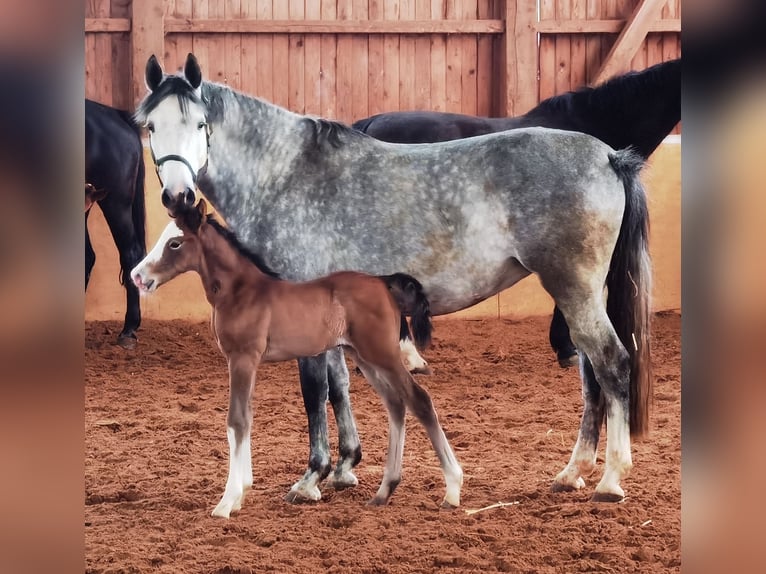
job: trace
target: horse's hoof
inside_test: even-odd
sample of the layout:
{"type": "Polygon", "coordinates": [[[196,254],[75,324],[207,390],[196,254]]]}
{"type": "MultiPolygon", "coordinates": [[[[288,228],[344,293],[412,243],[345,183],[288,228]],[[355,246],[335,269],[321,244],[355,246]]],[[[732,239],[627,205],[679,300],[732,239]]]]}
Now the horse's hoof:
{"type": "Polygon", "coordinates": [[[339,474],[335,472],[329,475],[325,483],[326,486],[337,490],[342,490],[353,487],[358,486],[358,479],[352,472],[346,471],[339,474]]]}
{"type": "Polygon", "coordinates": [[[388,502],[388,499],[381,497],[375,496],[367,502],[367,506],[386,506],[388,502]]]}
{"type": "Polygon", "coordinates": [[[585,482],[582,477],[578,477],[575,483],[571,484],[562,482],[554,481],[551,486],[551,492],[573,492],[581,489],[585,487],[585,482]]]}
{"type": "Polygon", "coordinates": [[[443,500],[440,506],[441,509],[448,510],[453,510],[459,507],[455,505],[450,503],[445,499],[446,500],[443,500]]]}
{"type": "Polygon", "coordinates": [[[624,496],[617,493],[602,492],[594,492],[591,498],[591,502],[597,502],[616,503],[620,502],[624,500],[624,496]]]}
{"type": "Polygon", "coordinates": [[[134,335],[120,335],[117,340],[117,344],[121,347],[125,349],[131,350],[136,348],[137,342],[137,337],[134,335]]]}
{"type": "Polygon", "coordinates": [[[284,500],[291,504],[308,504],[318,502],[321,498],[321,494],[318,488],[315,487],[311,492],[308,492],[300,490],[291,490],[285,495],[284,500]]]}
{"type": "Polygon", "coordinates": [[[412,374],[431,375],[432,371],[426,362],[426,364],[422,367],[417,367],[410,369],[410,373],[412,374]]]}
{"type": "Polygon", "coordinates": [[[578,367],[579,365],[579,357],[577,353],[573,353],[575,354],[563,357],[558,355],[558,361],[561,368],[565,368],[578,367]]]}

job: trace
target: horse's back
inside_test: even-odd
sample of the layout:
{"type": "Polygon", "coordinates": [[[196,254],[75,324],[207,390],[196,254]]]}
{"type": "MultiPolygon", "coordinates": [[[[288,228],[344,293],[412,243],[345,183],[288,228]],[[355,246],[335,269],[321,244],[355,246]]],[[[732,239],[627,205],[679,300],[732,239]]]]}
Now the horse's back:
{"type": "Polygon", "coordinates": [[[136,166],[142,159],[142,146],[138,127],[133,123],[129,113],[86,99],[85,104],[85,144],[86,180],[97,188],[107,188],[111,190],[121,187],[120,183],[136,173],[136,166]]]}

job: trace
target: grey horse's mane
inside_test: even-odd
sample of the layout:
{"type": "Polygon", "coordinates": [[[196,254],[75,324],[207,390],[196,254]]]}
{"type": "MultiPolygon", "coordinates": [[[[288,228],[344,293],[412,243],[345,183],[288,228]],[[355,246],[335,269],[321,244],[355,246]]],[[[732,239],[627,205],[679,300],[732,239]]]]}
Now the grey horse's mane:
{"type": "MultiPolygon", "coordinates": [[[[179,75],[166,75],[155,91],[149,93],[139,105],[134,115],[136,123],[144,124],[148,115],[165,99],[170,96],[175,96],[184,115],[188,114],[189,103],[202,104],[205,108],[208,123],[223,122],[227,98],[238,99],[243,98],[262,102],[266,105],[291,113],[278,106],[255,97],[246,95],[222,84],[203,82],[201,86],[201,98],[195,91],[186,79],[179,75]]],[[[302,116],[303,123],[310,129],[312,143],[318,149],[327,144],[334,148],[340,148],[346,140],[370,137],[341,122],[310,116],[302,116]]]]}

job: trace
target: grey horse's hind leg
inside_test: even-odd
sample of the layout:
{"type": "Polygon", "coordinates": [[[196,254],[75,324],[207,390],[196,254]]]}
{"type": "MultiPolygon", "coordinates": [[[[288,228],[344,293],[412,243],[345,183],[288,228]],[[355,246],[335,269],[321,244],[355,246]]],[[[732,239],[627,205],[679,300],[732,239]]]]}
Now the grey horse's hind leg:
{"type": "Polygon", "coordinates": [[[604,405],[601,399],[601,390],[596,380],[590,360],[583,355],[580,359],[584,408],[579,431],[578,438],[567,466],[557,476],[552,486],[552,491],[568,491],[580,489],[585,486],[584,477],[589,475],[595,466],[599,437],[604,415],[604,405]]]}
{"type": "Polygon", "coordinates": [[[327,423],[326,404],[328,395],[327,359],[325,353],[314,357],[298,359],[301,388],[309,425],[310,452],[309,459],[309,467],[302,478],[293,485],[285,498],[288,502],[295,503],[320,500],[321,496],[318,485],[329,473],[331,469],[331,461],[327,431],[327,423]]]}
{"type": "Polygon", "coordinates": [[[349,375],[342,348],[337,348],[327,352],[327,372],[329,387],[329,397],[337,424],[339,439],[339,460],[334,472],[329,476],[326,484],[337,489],[345,488],[358,485],[358,480],[351,470],[360,462],[362,454],[361,446],[349,398],[349,375]]]}

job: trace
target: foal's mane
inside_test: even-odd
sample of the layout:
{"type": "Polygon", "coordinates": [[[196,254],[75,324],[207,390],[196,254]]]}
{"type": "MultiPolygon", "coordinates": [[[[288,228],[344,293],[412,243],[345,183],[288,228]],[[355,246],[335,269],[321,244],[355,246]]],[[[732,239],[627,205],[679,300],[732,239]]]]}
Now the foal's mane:
{"type": "Polygon", "coordinates": [[[625,98],[636,99],[636,90],[655,89],[660,85],[664,85],[664,78],[677,73],[680,80],[680,58],[654,65],[641,71],[634,71],[614,77],[595,87],[586,86],[546,99],[531,111],[541,111],[546,110],[555,111],[569,108],[584,104],[586,108],[591,109],[609,108],[620,104],[625,98]]]}
{"type": "Polygon", "coordinates": [[[206,222],[213,227],[219,235],[220,235],[239,253],[255,265],[260,271],[269,276],[276,279],[281,279],[280,275],[269,267],[260,255],[251,251],[240,242],[235,233],[225,227],[211,214],[206,216],[206,222]]]}

